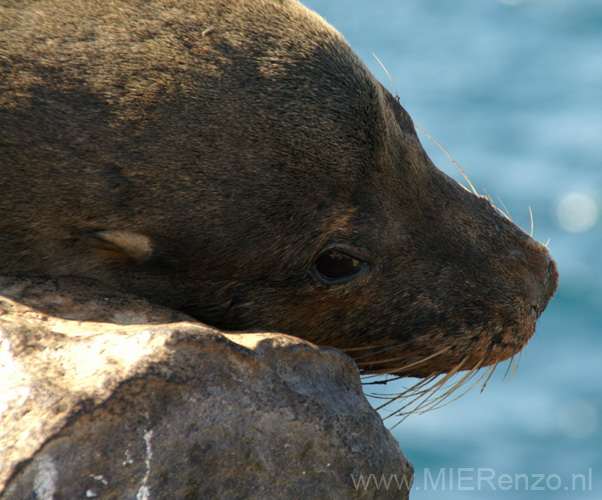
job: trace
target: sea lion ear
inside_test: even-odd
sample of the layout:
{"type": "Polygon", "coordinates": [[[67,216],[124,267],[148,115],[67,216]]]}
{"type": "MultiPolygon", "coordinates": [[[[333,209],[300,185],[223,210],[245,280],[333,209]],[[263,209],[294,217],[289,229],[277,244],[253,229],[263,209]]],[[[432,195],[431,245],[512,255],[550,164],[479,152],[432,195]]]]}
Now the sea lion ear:
{"type": "Polygon", "coordinates": [[[117,230],[108,230],[84,234],[82,238],[85,244],[91,248],[101,252],[103,256],[115,260],[147,260],[152,254],[152,248],[151,239],[147,236],[137,232],[117,230]]]}

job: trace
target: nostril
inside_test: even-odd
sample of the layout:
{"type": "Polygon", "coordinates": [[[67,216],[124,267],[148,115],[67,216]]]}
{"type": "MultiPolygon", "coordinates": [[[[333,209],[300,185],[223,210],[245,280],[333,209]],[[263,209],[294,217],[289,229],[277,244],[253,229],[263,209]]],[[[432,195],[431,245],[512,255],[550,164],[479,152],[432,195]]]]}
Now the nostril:
{"type": "Polygon", "coordinates": [[[556,264],[554,260],[550,259],[549,258],[548,271],[548,278],[550,282],[554,285],[553,287],[552,294],[555,290],[558,282],[558,272],[556,264]]]}
{"type": "Polygon", "coordinates": [[[547,255],[545,254],[540,273],[541,281],[537,287],[538,293],[537,292],[538,298],[532,301],[532,314],[535,319],[539,318],[545,309],[549,301],[554,294],[558,285],[558,274],[555,262],[547,255]]]}
{"type": "Polygon", "coordinates": [[[548,267],[547,265],[548,276],[546,282],[546,290],[545,292],[548,299],[553,296],[557,288],[558,284],[559,276],[557,268],[555,261],[548,257],[548,267]]]}
{"type": "Polygon", "coordinates": [[[538,305],[531,305],[531,315],[534,321],[538,319],[540,316],[540,309],[538,305]]]}
{"type": "Polygon", "coordinates": [[[522,276],[522,283],[524,306],[533,321],[537,320],[542,314],[551,298],[554,294],[558,285],[558,273],[556,264],[543,245],[535,242],[521,248],[514,248],[504,255],[506,263],[522,276]]]}
{"type": "MultiPolygon", "coordinates": [[[[538,252],[534,252],[528,255],[527,260],[527,271],[525,275],[526,282],[525,283],[527,292],[526,296],[527,302],[530,306],[530,315],[533,321],[537,320],[542,314],[551,298],[556,290],[558,283],[558,274],[555,262],[550,257],[546,249],[539,245],[538,252]]],[[[515,251],[509,255],[515,259],[521,254],[515,251]]]]}

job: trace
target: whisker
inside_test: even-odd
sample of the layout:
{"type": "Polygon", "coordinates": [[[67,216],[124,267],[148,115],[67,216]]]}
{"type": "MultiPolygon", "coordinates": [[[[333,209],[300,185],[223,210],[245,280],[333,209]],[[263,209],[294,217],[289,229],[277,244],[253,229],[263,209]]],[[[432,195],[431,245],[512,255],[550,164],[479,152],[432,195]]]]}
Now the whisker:
{"type": "Polygon", "coordinates": [[[432,137],[421,128],[415,124],[415,127],[419,130],[425,135],[436,145],[440,148],[458,169],[471,188],[474,194],[478,196],[478,194],[476,190],[470,181],[465,173],[457,163],[445,149],[432,137]]]}
{"type": "MultiPolygon", "coordinates": [[[[519,351],[519,355],[518,360],[516,365],[516,369],[518,369],[518,367],[522,358],[522,354],[523,350],[519,351]]],[[[513,375],[514,377],[514,374],[513,375]]]]}
{"type": "MultiPolygon", "coordinates": [[[[372,345],[367,345],[363,346],[346,348],[340,348],[341,351],[346,352],[354,352],[371,349],[374,349],[389,348],[389,346],[386,346],[382,344],[370,344],[372,345]]],[[[395,343],[391,343],[390,347],[395,347],[405,344],[400,344],[397,342],[393,342],[395,343]]]]}
{"type": "Polygon", "coordinates": [[[437,380],[436,389],[430,394],[412,411],[421,414],[425,412],[438,407],[437,404],[445,399],[459,387],[464,383],[464,381],[474,373],[475,369],[476,368],[470,369],[464,377],[450,388],[445,390],[443,394],[433,398],[439,389],[443,389],[446,382],[454,377],[461,368],[465,361],[470,358],[468,354],[453,370],[448,373],[438,382],[437,380]],[[429,405],[425,410],[424,407],[428,405],[429,405]]]}
{"type": "Polygon", "coordinates": [[[361,346],[340,348],[338,349],[344,352],[353,352],[358,351],[378,348],[384,350],[402,347],[407,346],[412,343],[423,340],[419,337],[414,337],[416,338],[409,339],[402,342],[396,341],[383,342],[376,344],[372,344],[361,346]]]}
{"type": "MultiPolygon", "coordinates": [[[[387,419],[394,416],[399,415],[407,408],[412,406],[415,402],[420,400],[423,396],[432,394],[432,388],[427,386],[437,378],[436,376],[431,376],[409,388],[398,396],[390,399],[390,400],[376,408],[377,410],[381,410],[390,404],[401,399],[405,399],[407,396],[412,398],[402,406],[394,411],[383,419],[387,419]],[[426,387],[425,390],[421,388],[426,387]]],[[[414,409],[406,414],[412,413],[416,410],[414,409]]]]}
{"type": "MultiPolygon", "coordinates": [[[[469,185],[475,195],[479,195],[476,190],[461,167],[457,163],[445,149],[431,136],[418,126],[415,123],[414,126],[424,134],[436,145],[440,148],[458,169],[461,173],[464,178],[469,185]]],[[[400,103],[400,98],[393,80],[390,74],[384,65],[381,61],[376,55],[377,54],[372,53],[373,56],[384,70],[388,77],[395,93],[395,99],[400,103]]]]}
{"type": "MultiPolygon", "coordinates": [[[[374,393],[366,395],[375,400],[375,409],[386,413],[382,420],[397,419],[389,430],[392,430],[411,414],[422,414],[448,405],[460,398],[479,385],[481,394],[492,378],[500,363],[499,357],[489,361],[496,344],[492,342],[472,368],[463,370],[464,366],[472,360],[474,355],[473,347],[475,339],[466,344],[457,356],[460,361],[453,366],[447,373],[428,376],[415,382],[411,382],[407,385],[398,394],[374,393]]],[[[433,359],[450,351],[452,347],[445,347],[430,355],[398,368],[378,371],[366,377],[378,378],[384,375],[391,376],[385,380],[379,380],[372,382],[362,382],[367,385],[382,385],[405,378],[403,373],[427,363],[433,359]]],[[[512,356],[503,379],[507,378],[510,373],[514,376],[522,355],[520,351],[518,359],[512,356]]],[[[402,356],[385,359],[381,362],[390,363],[402,362],[407,358],[402,356]]],[[[364,365],[371,364],[367,360],[364,365]]]]}
{"type": "Polygon", "coordinates": [[[499,362],[499,360],[495,360],[497,361],[492,365],[492,368],[489,375],[483,384],[481,388],[480,393],[482,393],[491,378],[497,367],[499,362]]]}
{"type": "Polygon", "coordinates": [[[373,53],[372,54],[375,59],[376,59],[387,75],[392,85],[395,92],[395,97],[398,102],[400,102],[400,98],[398,94],[397,90],[392,78],[384,65],[377,56],[373,53]]]}
{"type": "MultiPolygon", "coordinates": [[[[465,383],[469,380],[474,377],[480,368],[483,361],[482,359],[478,364],[469,370],[467,372],[459,381],[455,382],[453,386],[445,391],[443,394],[431,401],[432,405],[428,409],[434,409],[442,406],[437,406],[439,402],[443,402],[445,400],[454,392],[465,383]]],[[[474,387],[480,380],[481,380],[482,376],[477,382],[463,393],[458,396],[452,400],[446,403],[446,405],[457,399],[474,387]]]]}
{"type": "MultiPolygon", "coordinates": [[[[478,372],[481,367],[475,367],[468,371],[467,374],[450,388],[446,389],[445,393],[430,401],[430,405],[425,409],[420,409],[419,414],[422,414],[426,412],[441,408],[450,404],[457,400],[473,389],[487,374],[491,368],[490,366],[472,385],[452,399],[448,399],[458,388],[465,384],[477,375],[478,372]]],[[[406,414],[403,418],[407,418],[406,414]]],[[[414,411],[410,412],[414,414],[414,411]]],[[[398,423],[394,424],[398,426],[398,423]]]]}
{"type": "Polygon", "coordinates": [[[487,196],[487,198],[493,207],[494,208],[499,212],[504,215],[505,215],[501,208],[496,205],[495,202],[491,196],[487,191],[486,189],[483,189],[483,191],[487,196]]]}
{"type": "MultiPolygon", "coordinates": [[[[415,396],[419,394],[427,394],[430,390],[427,385],[440,375],[433,375],[419,381],[407,388],[401,393],[395,396],[389,395],[384,395],[372,394],[369,396],[378,399],[387,399],[387,402],[380,405],[377,409],[381,409],[387,406],[393,402],[400,399],[404,397],[408,394],[415,396]],[[421,388],[426,387],[426,390],[421,388]]],[[[408,404],[404,405],[408,407],[408,404]]]]}
{"type": "Polygon", "coordinates": [[[533,237],[534,227],[533,214],[530,206],[528,207],[529,209],[530,217],[531,227],[530,236],[533,237]]]}
{"type": "Polygon", "coordinates": [[[522,349],[518,354],[518,360],[515,364],[515,355],[512,356],[509,362],[509,365],[502,379],[502,382],[505,382],[510,372],[510,368],[512,368],[510,379],[515,379],[516,373],[517,368],[518,370],[518,366],[522,357],[522,349]]]}
{"type": "MultiPolygon", "coordinates": [[[[357,366],[371,364],[375,362],[370,360],[366,361],[358,362],[358,359],[360,359],[373,356],[375,354],[380,354],[390,349],[395,348],[406,346],[412,342],[411,341],[401,344],[397,344],[393,346],[388,346],[378,351],[368,353],[363,356],[355,358],[357,366]]],[[[411,365],[404,365],[402,368],[404,369],[411,366],[414,366],[415,363],[421,363],[434,357],[451,348],[451,346],[448,346],[426,358],[423,358],[411,365]]],[[[408,359],[407,353],[402,355],[393,357],[394,358],[383,359],[379,359],[377,363],[393,362],[408,359]]]]}
{"type": "Polygon", "coordinates": [[[358,365],[359,367],[359,360],[372,357],[375,355],[385,353],[390,350],[404,346],[412,342],[408,342],[407,344],[403,343],[402,344],[398,343],[387,346],[388,345],[378,345],[370,346],[365,348],[351,349],[339,349],[344,352],[348,353],[361,350],[368,351],[361,355],[353,354],[352,356],[358,365]]]}
{"type": "Polygon", "coordinates": [[[407,346],[422,339],[417,337],[403,342],[394,342],[388,345],[384,344],[379,344],[352,348],[348,348],[340,349],[344,352],[352,352],[361,350],[376,349],[380,349],[376,351],[368,352],[361,356],[353,356],[359,367],[358,360],[371,357],[377,354],[380,354],[392,349],[395,349],[407,346]]]}
{"type": "Polygon", "coordinates": [[[512,222],[512,218],[507,208],[499,196],[497,198],[505,210],[505,211],[498,207],[491,196],[487,191],[488,190],[483,189],[488,198],[488,199],[493,207],[503,216],[512,222]]]}
{"type": "Polygon", "coordinates": [[[486,189],[483,189],[483,190],[487,197],[490,202],[494,208],[495,208],[501,213],[503,213],[496,205],[490,194],[488,193],[486,189]]]}
{"type": "Polygon", "coordinates": [[[513,356],[510,361],[502,379],[502,381],[505,381],[507,377],[510,372],[511,366],[512,368],[512,364],[513,356]]]}
{"type": "Polygon", "coordinates": [[[506,212],[503,214],[506,215],[509,220],[513,222],[513,220],[510,213],[508,209],[505,205],[504,203],[498,195],[498,199],[502,205],[506,212]]]}
{"type": "MultiPolygon", "coordinates": [[[[394,376],[393,378],[381,380],[382,375],[374,374],[368,374],[362,376],[363,379],[376,378],[380,379],[375,381],[370,382],[366,382],[362,379],[362,385],[385,385],[391,382],[393,382],[407,377],[399,376],[394,376]]],[[[391,397],[389,396],[381,396],[384,397],[391,397]]],[[[376,395],[373,396],[376,397],[376,395]]]]}
{"type": "Polygon", "coordinates": [[[418,412],[429,400],[453,375],[459,371],[464,363],[470,357],[470,353],[450,372],[444,376],[438,375],[434,375],[423,380],[412,386],[401,394],[394,397],[388,396],[386,397],[392,398],[388,402],[383,404],[376,409],[382,409],[391,403],[404,397],[409,393],[414,397],[400,408],[385,418],[401,414],[404,410],[426,395],[425,400],[421,402],[410,412],[407,414],[418,412]],[[436,379],[439,378],[432,387],[428,385],[436,379]]]}
{"type": "MultiPolygon", "coordinates": [[[[372,373],[377,374],[392,374],[405,371],[410,368],[418,366],[450,350],[453,346],[448,346],[425,358],[423,358],[408,365],[404,365],[403,367],[394,369],[385,369],[381,371],[376,371],[372,373]]],[[[379,360],[379,363],[386,362],[393,362],[402,360],[407,358],[405,356],[401,356],[397,357],[384,360],[379,360]]],[[[365,362],[361,365],[366,365],[371,364],[370,362],[365,362]]],[[[361,364],[355,363],[359,366],[361,364]]]]}
{"type": "MultiPolygon", "coordinates": [[[[500,362],[498,359],[484,370],[482,370],[493,349],[493,343],[477,364],[460,376],[463,367],[472,355],[469,343],[463,351],[466,355],[462,359],[454,368],[444,375],[433,375],[417,382],[404,389],[401,393],[395,395],[385,394],[369,394],[373,399],[386,400],[375,408],[380,411],[385,409],[395,402],[403,401],[400,407],[396,408],[382,419],[398,418],[400,419],[391,427],[391,431],[411,414],[420,414],[446,406],[460,398],[481,383],[481,393],[490,381],[500,362]],[[458,393],[459,388],[465,386],[475,379],[466,389],[458,393]]],[[[448,349],[444,349],[420,361],[425,361],[432,356],[439,355],[448,349]]],[[[515,368],[514,359],[511,366],[515,368]]],[[[402,378],[399,375],[396,379],[402,378]]]]}

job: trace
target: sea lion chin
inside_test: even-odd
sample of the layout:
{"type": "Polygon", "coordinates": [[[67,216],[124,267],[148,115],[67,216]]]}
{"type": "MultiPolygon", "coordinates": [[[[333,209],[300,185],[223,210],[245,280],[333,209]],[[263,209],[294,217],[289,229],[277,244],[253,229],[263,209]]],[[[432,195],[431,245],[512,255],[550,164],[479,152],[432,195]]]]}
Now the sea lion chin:
{"type": "Polygon", "coordinates": [[[340,35],[322,19],[293,0],[179,0],[88,2],[81,0],[43,0],[34,3],[0,0],[0,271],[89,278],[189,314],[213,326],[236,331],[279,331],[347,351],[364,372],[425,376],[495,363],[518,353],[534,333],[535,324],[557,287],[558,275],[548,250],[495,210],[485,198],[474,195],[438,170],[424,152],[409,115],[372,75],[340,35]]]}

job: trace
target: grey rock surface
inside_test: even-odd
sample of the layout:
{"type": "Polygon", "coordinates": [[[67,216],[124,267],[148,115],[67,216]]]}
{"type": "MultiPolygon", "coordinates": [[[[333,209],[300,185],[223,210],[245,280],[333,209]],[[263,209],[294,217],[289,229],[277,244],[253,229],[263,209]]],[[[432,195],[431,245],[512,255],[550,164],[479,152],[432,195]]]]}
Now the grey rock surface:
{"type": "Polygon", "coordinates": [[[179,313],[149,305],[146,301],[97,287],[94,283],[8,276],[0,279],[0,499],[44,498],[193,499],[295,499],[406,498],[413,468],[364,396],[354,361],[333,348],[319,347],[291,336],[270,333],[238,334],[224,333],[191,321],[179,313]],[[391,480],[388,488],[358,482],[371,476],[391,480]],[[145,318],[149,324],[130,324],[145,318]]]}

